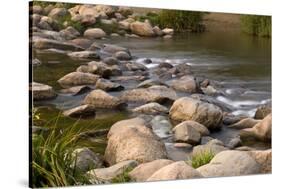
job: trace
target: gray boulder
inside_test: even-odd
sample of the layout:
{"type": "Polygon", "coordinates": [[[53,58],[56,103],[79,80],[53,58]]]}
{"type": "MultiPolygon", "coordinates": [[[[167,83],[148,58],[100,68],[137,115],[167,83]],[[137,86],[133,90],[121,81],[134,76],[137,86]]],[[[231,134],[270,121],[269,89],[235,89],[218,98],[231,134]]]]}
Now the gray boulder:
{"type": "Polygon", "coordinates": [[[58,82],[62,87],[67,88],[71,86],[82,85],[92,85],[96,84],[96,81],[100,78],[98,77],[100,76],[89,73],[76,72],[72,72],[68,74],[59,79],[58,82]]]}

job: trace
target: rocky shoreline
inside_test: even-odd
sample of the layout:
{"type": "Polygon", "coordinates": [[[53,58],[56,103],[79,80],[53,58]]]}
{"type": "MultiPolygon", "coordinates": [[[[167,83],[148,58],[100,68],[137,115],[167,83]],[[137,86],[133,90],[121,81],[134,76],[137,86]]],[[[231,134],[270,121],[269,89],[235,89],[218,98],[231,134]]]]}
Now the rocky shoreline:
{"type": "MultiPolygon", "coordinates": [[[[174,30],[169,28],[161,29],[156,26],[152,27],[148,20],[144,22],[137,21],[130,17],[133,13],[130,8],[122,7],[115,9],[110,6],[100,5],[79,5],[70,9],[33,6],[32,23],[32,50],[41,52],[46,51],[64,54],[74,60],[86,60],[87,62],[61,78],[57,82],[61,87],[61,91],[55,91],[51,86],[34,81],[30,86],[33,93],[34,102],[53,99],[62,94],[76,95],[86,94],[80,105],[64,111],[63,115],[76,118],[93,117],[99,109],[108,110],[128,111],[132,114],[130,119],[119,121],[112,125],[107,133],[107,145],[102,158],[87,148],[77,149],[77,165],[83,172],[89,176],[91,183],[111,183],[113,179],[127,171],[131,180],[139,182],[148,181],[244,175],[271,173],[271,149],[262,150],[244,145],[245,141],[259,141],[265,143],[271,143],[271,135],[272,123],[271,106],[262,104],[257,110],[254,117],[236,116],[228,106],[215,98],[220,92],[210,79],[198,77],[192,70],[192,66],[185,63],[175,65],[165,62],[149,70],[146,65],[153,63],[150,59],[144,59],[140,62],[127,48],[110,44],[104,44],[102,40],[105,37],[123,37],[117,33],[105,33],[101,28],[89,28],[83,34],[65,23],[65,29],[56,32],[56,19],[67,14],[71,15],[71,19],[84,24],[93,24],[97,21],[107,24],[118,23],[118,28],[122,29],[124,37],[160,37],[167,39],[173,36],[174,30]],[[179,149],[185,151],[191,157],[207,151],[213,152],[214,156],[210,162],[198,168],[193,167],[188,163],[173,157],[173,150],[177,151],[179,149]],[[237,131],[238,135],[232,138],[226,143],[216,138],[212,134],[220,132],[225,129],[232,129],[237,131]],[[95,169],[89,169],[91,164],[95,164],[95,169]]],[[[32,66],[40,66],[41,61],[33,56],[32,66]]]]}

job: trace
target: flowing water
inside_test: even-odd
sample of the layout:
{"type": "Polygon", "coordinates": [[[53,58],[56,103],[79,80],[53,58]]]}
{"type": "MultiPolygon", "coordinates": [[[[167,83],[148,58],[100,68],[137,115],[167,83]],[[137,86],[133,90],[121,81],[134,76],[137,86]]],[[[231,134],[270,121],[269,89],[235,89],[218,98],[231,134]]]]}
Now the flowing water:
{"type": "MultiPolygon", "coordinates": [[[[144,58],[150,58],[153,63],[145,64],[148,68],[152,69],[162,62],[167,62],[175,65],[181,63],[186,63],[191,65],[195,76],[207,78],[215,83],[215,87],[220,90],[222,94],[214,97],[219,101],[228,105],[232,108],[232,113],[236,115],[253,116],[256,109],[259,105],[271,103],[271,39],[254,37],[235,32],[215,33],[205,32],[207,33],[194,34],[176,35],[172,40],[164,40],[161,38],[144,38],[138,39],[134,38],[116,38],[101,40],[97,42],[102,43],[114,44],[129,48],[136,61],[141,63],[144,58]]],[[[57,82],[58,79],[70,72],[75,71],[79,65],[87,63],[87,61],[78,60],[74,60],[61,53],[48,53],[36,52],[35,57],[42,61],[42,65],[33,68],[33,73],[34,81],[39,82],[53,86],[57,92],[61,89],[57,82]]],[[[65,94],[59,94],[57,98],[53,100],[36,103],[35,106],[54,106],[61,110],[78,106],[84,98],[86,94],[74,96],[65,94]]],[[[215,134],[215,137],[225,141],[237,135],[237,131],[227,129],[223,132],[215,134]]],[[[120,112],[97,112],[97,115],[106,119],[106,114],[120,114],[120,112]]],[[[178,153],[182,156],[182,152],[172,149],[171,143],[166,143],[167,149],[171,148],[172,153],[178,153]]],[[[133,86],[124,84],[126,88],[133,88],[133,86]]],[[[177,157],[174,159],[183,159],[183,157],[177,157]]],[[[119,95],[119,93],[111,93],[114,95],[119,95]]]]}

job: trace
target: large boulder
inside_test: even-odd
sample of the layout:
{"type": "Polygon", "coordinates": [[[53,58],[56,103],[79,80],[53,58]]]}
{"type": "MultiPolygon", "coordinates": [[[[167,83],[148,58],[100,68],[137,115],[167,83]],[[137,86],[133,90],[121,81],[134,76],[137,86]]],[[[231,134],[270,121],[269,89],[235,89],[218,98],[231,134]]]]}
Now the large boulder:
{"type": "Polygon", "coordinates": [[[272,133],[272,114],[270,114],[266,116],[261,122],[257,123],[254,127],[245,129],[242,130],[241,135],[242,138],[249,136],[249,137],[253,137],[262,141],[271,141],[272,133]]]}
{"type": "Polygon", "coordinates": [[[141,163],[149,162],[158,159],[166,159],[167,155],[164,143],[154,134],[150,128],[148,128],[148,124],[143,119],[139,118],[133,119],[120,121],[114,124],[111,128],[108,134],[108,141],[107,146],[105,152],[105,160],[111,165],[122,161],[129,160],[135,160],[141,163]]]}
{"type": "Polygon", "coordinates": [[[166,107],[155,102],[152,102],[135,108],[134,107],[133,112],[135,112],[147,114],[167,114],[169,111],[167,107],[166,109],[166,107]]]}
{"type": "Polygon", "coordinates": [[[103,166],[103,162],[99,155],[96,154],[88,148],[84,147],[85,148],[80,148],[73,151],[72,156],[73,160],[72,167],[74,167],[80,171],[84,172],[84,173],[94,168],[99,168],[103,166]]]}
{"type": "Polygon", "coordinates": [[[129,7],[121,6],[118,8],[118,12],[122,14],[124,17],[128,17],[128,16],[133,14],[133,9],[129,7]]]}
{"type": "Polygon", "coordinates": [[[228,127],[236,129],[240,129],[251,128],[255,126],[256,124],[260,122],[260,120],[256,120],[251,118],[245,118],[235,123],[228,126],[228,127]]]}
{"type": "Polygon", "coordinates": [[[209,130],[203,125],[197,122],[193,121],[185,121],[177,125],[173,128],[173,130],[175,133],[175,135],[180,136],[182,135],[182,137],[187,135],[188,131],[189,129],[190,131],[189,127],[191,127],[197,131],[200,135],[201,136],[205,136],[210,134],[209,130]]]}
{"type": "Polygon", "coordinates": [[[76,86],[60,90],[60,93],[66,94],[70,94],[74,96],[77,95],[83,94],[87,92],[91,91],[91,88],[85,85],[80,85],[82,86],[76,86]]]}
{"type": "Polygon", "coordinates": [[[67,110],[66,109],[63,113],[64,116],[75,117],[90,117],[95,116],[95,107],[91,105],[90,105],[86,104],[88,105],[83,105],[67,110]]]}
{"type": "Polygon", "coordinates": [[[160,86],[156,85],[148,88],[144,88],[134,89],[127,91],[124,92],[121,96],[122,99],[126,101],[146,102],[154,102],[163,103],[169,101],[174,101],[177,97],[177,95],[174,90],[171,89],[165,86],[160,86]]]}
{"type": "Polygon", "coordinates": [[[106,34],[102,29],[98,28],[89,28],[91,29],[87,29],[84,33],[84,36],[87,38],[95,39],[99,39],[105,37],[106,35],[106,34]]]}
{"type": "Polygon", "coordinates": [[[174,136],[174,140],[177,142],[185,142],[191,144],[196,144],[200,142],[201,136],[201,135],[196,129],[189,125],[185,124],[180,124],[173,128],[174,136]]]}
{"type": "Polygon", "coordinates": [[[86,84],[92,85],[96,84],[96,82],[99,78],[99,76],[94,74],[88,73],[76,72],[72,72],[68,74],[59,79],[58,82],[62,87],[67,88],[71,86],[80,85],[88,85],[86,84]]]}
{"type": "Polygon", "coordinates": [[[255,113],[255,114],[254,118],[257,119],[264,119],[267,115],[271,113],[272,111],[271,107],[266,105],[265,105],[258,107],[255,113]]]}
{"type": "Polygon", "coordinates": [[[158,170],[174,162],[172,160],[164,159],[157,159],[159,160],[150,161],[152,162],[144,163],[139,165],[130,172],[129,173],[130,178],[138,182],[142,182],[146,181],[149,177],[151,177],[153,173],[154,173],[158,170]]]}
{"type": "Polygon", "coordinates": [[[272,171],[272,149],[267,149],[269,150],[260,150],[250,151],[248,152],[250,156],[254,158],[256,161],[257,162],[261,165],[261,173],[271,173],[272,171]]]}
{"type": "Polygon", "coordinates": [[[157,171],[150,177],[146,180],[148,181],[152,181],[169,180],[183,179],[198,178],[202,177],[202,175],[195,169],[188,165],[183,161],[178,161],[163,167],[157,171]]]}
{"type": "Polygon", "coordinates": [[[155,35],[155,34],[152,27],[149,23],[145,22],[141,22],[137,21],[135,22],[134,22],[130,24],[130,28],[132,32],[133,33],[137,35],[142,36],[150,37],[155,35]]]}
{"type": "Polygon", "coordinates": [[[96,89],[101,89],[105,91],[119,91],[124,90],[124,87],[121,85],[117,83],[112,82],[109,80],[107,80],[102,78],[100,79],[96,82],[96,89]]]}
{"type": "Polygon", "coordinates": [[[242,151],[228,151],[230,150],[221,152],[214,157],[210,162],[211,163],[202,166],[197,169],[204,177],[213,177],[230,176],[234,176],[247,175],[256,174],[260,173],[261,168],[259,164],[246,152],[242,151]]]}
{"type": "Polygon", "coordinates": [[[64,42],[50,39],[39,38],[35,38],[32,40],[33,46],[36,49],[51,49],[51,48],[63,50],[78,51],[80,51],[85,50],[81,47],[68,42],[64,42]]]}
{"type": "Polygon", "coordinates": [[[68,10],[65,8],[55,8],[53,9],[52,9],[48,15],[48,17],[50,17],[54,19],[57,19],[65,16],[69,14],[68,10]]]}
{"type": "Polygon", "coordinates": [[[171,87],[178,91],[191,93],[195,93],[198,92],[198,88],[194,77],[192,76],[184,76],[179,79],[173,80],[171,84],[171,87]]]}
{"type": "Polygon", "coordinates": [[[205,144],[202,145],[198,145],[193,148],[192,154],[194,155],[201,154],[207,152],[209,152],[213,154],[217,154],[221,152],[222,151],[228,150],[228,148],[224,146],[224,144],[220,141],[216,139],[212,139],[214,140],[211,140],[205,144]]]}
{"type": "Polygon", "coordinates": [[[222,121],[223,115],[222,111],[218,106],[198,100],[188,97],[182,97],[174,102],[169,112],[170,117],[174,120],[178,121],[182,121],[191,120],[200,123],[205,126],[209,129],[216,129],[221,127],[221,123],[222,121]]]}
{"type": "Polygon", "coordinates": [[[124,172],[137,166],[138,164],[138,162],[134,160],[129,160],[121,162],[120,162],[110,167],[105,168],[101,168],[90,170],[92,171],[87,172],[87,176],[89,177],[89,181],[93,184],[95,184],[98,182],[109,182],[113,179],[124,173],[124,172]]]}
{"type": "Polygon", "coordinates": [[[31,87],[33,95],[33,99],[36,100],[45,100],[55,98],[57,96],[52,87],[48,85],[43,84],[35,82],[32,82],[31,87]]]}
{"type": "Polygon", "coordinates": [[[110,95],[102,90],[98,89],[96,90],[94,90],[85,97],[83,101],[83,104],[89,104],[95,107],[95,108],[99,108],[116,109],[123,109],[128,105],[118,98],[110,95]]]}

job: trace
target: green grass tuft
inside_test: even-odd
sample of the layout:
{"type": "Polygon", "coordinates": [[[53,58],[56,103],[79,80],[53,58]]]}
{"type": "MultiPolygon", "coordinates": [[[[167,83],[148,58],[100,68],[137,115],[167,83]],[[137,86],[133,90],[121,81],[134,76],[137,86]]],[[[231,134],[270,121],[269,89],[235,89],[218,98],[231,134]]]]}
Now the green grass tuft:
{"type": "Polygon", "coordinates": [[[215,155],[211,150],[206,150],[204,151],[203,151],[192,156],[191,161],[192,162],[190,162],[193,168],[197,168],[203,165],[207,164],[212,160],[215,155]]]}
{"type": "Polygon", "coordinates": [[[130,182],[132,181],[130,177],[129,176],[129,172],[133,170],[133,168],[128,168],[124,170],[124,172],[111,180],[112,183],[121,183],[130,182]]]}

